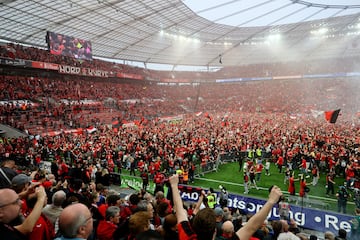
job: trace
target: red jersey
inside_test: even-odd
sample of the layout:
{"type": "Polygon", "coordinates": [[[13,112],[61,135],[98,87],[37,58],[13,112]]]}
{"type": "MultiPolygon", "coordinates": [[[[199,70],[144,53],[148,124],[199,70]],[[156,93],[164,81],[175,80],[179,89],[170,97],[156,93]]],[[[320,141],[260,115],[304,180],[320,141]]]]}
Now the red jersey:
{"type": "Polygon", "coordinates": [[[261,173],[263,168],[263,164],[258,164],[257,163],[255,172],[257,173],[261,173]]]}
{"type": "Polygon", "coordinates": [[[155,176],[154,179],[154,183],[157,184],[162,184],[164,182],[165,178],[165,176],[161,173],[158,172],[155,176]]]}
{"type": "Polygon", "coordinates": [[[55,230],[53,224],[49,221],[45,215],[41,214],[34,227],[31,233],[28,235],[28,239],[31,240],[44,240],[53,239],[55,236],[55,230]]]}
{"type": "Polygon", "coordinates": [[[300,181],[300,188],[299,195],[300,197],[304,197],[305,196],[305,192],[306,182],[304,181],[300,181]]]}
{"type": "Polygon", "coordinates": [[[97,239],[100,240],[104,240],[113,239],[113,234],[117,228],[117,225],[116,225],[111,222],[103,220],[101,220],[97,228],[97,239]]]}
{"type": "Polygon", "coordinates": [[[292,175],[289,179],[289,184],[288,191],[290,195],[295,195],[295,181],[293,176],[292,175]]]}
{"type": "Polygon", "coordinates": [[[143,161],[139,161],[137,165],[138,170],[141,172],[143,172],[145,165],[143,161]]]}
{"type": "Polygon", "coordinates": [[[306,160],[304,159],[302,159],[301,166],[303,169],[306,169],[306,160]]]}

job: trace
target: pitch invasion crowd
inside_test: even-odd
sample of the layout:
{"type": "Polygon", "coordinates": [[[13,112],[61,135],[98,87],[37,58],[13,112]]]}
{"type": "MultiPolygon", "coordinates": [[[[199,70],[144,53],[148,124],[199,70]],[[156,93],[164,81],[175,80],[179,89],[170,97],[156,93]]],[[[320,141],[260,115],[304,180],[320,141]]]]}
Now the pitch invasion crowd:
{"type": "MultiPolygon", "coordinates": [[[[225,118],[214,116],[212,118],[201,116],[185,119],[177,123],[172,123],[148,121],[135,128],[120,128],[116,131],[108,126],[101,126],[96,133],[78,135],[64,134],[54,137],[15,138],[11,139],[2,138],[0,148],[1,158],[5,163],[6,175],[12,169],[22,170],[29,175],[31,169],[23,166],[37,166],[41,160],[52,160],[52,174],[37,172],[32,178],[41,183],[48,198],[48,203],[52,202],[52,194],[58,190],[64,190],[66,196],[61,205],[68,205],[72,202],[79,202],[84,204],[90,209],[98,199],[98,195],[91,195],[98,191],[99,195],[105,195],[106,188],[100,187],[109,185],[109,173],[115,168],[120,169],[124,167],[141,171],[147,170],[151,181],[158,181],[159,185],[179,168],[183,168],[191,177],[191,165],[195,162],[201,162],[205,163],[216,160],[219,154],[229,151],[246,151],[259,149],[271,155],[272,165],[279,164],[279,158],[283,158],[283,165],[290,163],[300,156],[307,159],[311,158],[324,174],[331,169],[337,169],[338,176],[344,174],[348,180],[355,178],[356,169],[358,165],[357,141],[358,131],[355,127],[349,128],[337,124],[333,125],[305,119],[291,120],[287,114],[243,114],[239,115],[231,114],[225,118]],[[157,177],[158,172],[165,175],[157,177]],[[346,166],[342,165],[342,161],[346,161],[346,166]]],[[[27,180],[23,188],[14,189],[24,201],[33,195],[35,184],[27,180]]],[[[5,184],[7,180],[1,177],[2,185],[14,188],[19,182],[5,184]]],[[[44,198],[40,190],[34,194],[40,199],[44,198]]],[[[10,181],[18,172],[9,175],[10,181]]],[[[30,211],[27,207],[23,207],[22,212],[30,211]]],[[[120,211],[120,215],[126,210],[120,211]]]]}
{"type": "MultiPolygon", "coordinates": [[[[293,222],[281,221],[265,222],[267,213],[278,201],[282,194],[276,186],[270,194],[268,202],[263,209],[242,225],[239,215],[234,209],[208,207],[209,193],[204,192],[199,203],[184,210],[176,190],[178,181],[193,181],[194,163],[205,164],[216,160],[220,154],[228,152],[261,152],[269,157],[271,166],[278,166],[280,171],[282,166],[303,167],[305,162],[313,162],[323,176],[329,179],[344,175],[349,185],[357,178],[359,133],[358,121],[350,110],[356,109],[357,103],[350,93],[357,93],[358,85],[354,80],[339,79],[310,81],[311,85],[304,87],[304,82],[298,80],[221,85],[172,87],[107,83],[92,79],[58,78],[1,76],[1,99],[12,100],[20,99],[36,100],[39,106],[24,109],[16,104],[8,103],[0,107],[3,122],[26,130],[24,122],[35,121],[47,117],[48,121],[39,123],[54,128],[87,127],[94,123],[97,129],[94,133],[72,134],[62,133],[56,136],[39,136],[0,139],[0,156],[4,174],[0,174],[0,226],[4,239],[97,239],[151,239],[176,239],[248,239],[252,236],[259,239],[308,239],[293,222]],[[131,196],[126,200],[107,189],[110,182],[109,172],[120,171],[124,168],[147,174],[150,181],[154,181],[158,187],[155,193],[142,192],[131,196]],[[128,128],[117,127],[116,129],[101,121],[92,122],[92,114],[96,112],[109,111],[110,108],[116,120],[139,120],[137,126],[128,128]],[[310,109],[329,110],[341,103],[343,114],[336,124],[330,124],[321,117],[316,118],[310,114],[310,109]],[[95,107],[71,106],[58,103],[63,97],[79,101],[90,96],[102,103],[95,107]],[[175,123],[160,122],[158,118],[187,112],[194,109],[204,114],[185,114],[182,120],[175,123]],[[36,169],[40,161],[52,161],[51,174],[36,169]],[[167,180],[172,190],[172,201],[163,196],[161,187],[167,180]],[[120,100],[145,98],[153,99],[146,102],[124,103],[120,100]],[[188,179],[171,175],[181,168],[188,173],[188,179]],[[111,95],[116,101],[105,109],[103,101],[111,95]]],[[[340,230],[337,237],[345,239],[347,233],[340,230]]],[[[34,58],[31,51],[18,56],[34,58]]],[[[327,232],[328,239],[335,238],[327,232]]],[[[24,51],[16,49],[16,55],[24,51]]],[[[68,59],[56,59],[62,62],[68,59]]],[[[336,195],[330,191],[329,195],[336,195]]]]}

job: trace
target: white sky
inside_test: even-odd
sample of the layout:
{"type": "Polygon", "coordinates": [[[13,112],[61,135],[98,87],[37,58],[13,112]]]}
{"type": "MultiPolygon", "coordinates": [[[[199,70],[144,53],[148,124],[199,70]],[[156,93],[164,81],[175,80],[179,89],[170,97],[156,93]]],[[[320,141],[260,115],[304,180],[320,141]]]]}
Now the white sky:
{"type": "Polygon", "coordinates": [[[300,2],[305,2],[318,4],[344,6],[349,5],[357,6],[357,8],[347,9],[334,8],[325,9],[313,6],[309,7],[299,3],[295,3],[291,0],[183,0],[184,3],[197,14],[211,21],[218,23],[229,25],[242,27],[274,25],[291,23],[295,23],[304,20],[308,21],[336,16],[348,15],[358,13],[360,12],[360,0],[305,0],[300,2]]]}

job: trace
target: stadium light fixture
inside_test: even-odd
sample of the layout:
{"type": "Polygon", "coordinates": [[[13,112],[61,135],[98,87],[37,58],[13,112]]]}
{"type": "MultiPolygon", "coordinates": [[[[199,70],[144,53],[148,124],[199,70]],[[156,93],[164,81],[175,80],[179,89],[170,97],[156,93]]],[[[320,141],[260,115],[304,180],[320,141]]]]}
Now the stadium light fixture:
{"type": "Polygon", "coordinates": [[[326,34],[329,30],[328,28],[322,27],[324,28],[320,28],[316,30],[312,30],[311,33],[311,34],[316,35],[322,35],[326,34]]]}
{"type": "Polygon", "coordinates": [[[267,37],[268,40],[271,41],[277,41],[281,39],[281,34],[277,33],[276,34],[272,34],[267,37]]]}

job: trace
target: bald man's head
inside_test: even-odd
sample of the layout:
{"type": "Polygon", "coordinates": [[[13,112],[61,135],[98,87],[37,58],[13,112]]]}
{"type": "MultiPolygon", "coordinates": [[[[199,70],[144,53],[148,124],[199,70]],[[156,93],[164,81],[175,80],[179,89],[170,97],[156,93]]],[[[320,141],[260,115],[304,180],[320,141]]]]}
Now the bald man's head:
{"type": "Polygon", "coordinates": [[[0,222],[3,223],[9,223],[18,218],[20,213],[21,207],[21,202],[18,195],[14,190],[7,188],[3,189],[0,189],[0,222]]]}
{"type": "Polygon", "coordinates": [[[58,190],[60,191],[56,191],[53,195],[52,198],[52,202],[54,206],[56,206],[61,207],[64,202],[66,199],[66,193],[62,190],[58,190]]]}
{"type": "Polygon", "coordinates": [[[61,213],[59,217],[59,228],[63,236],[69,238],[73,238],[78,237],[87,239],[90,234],[91,234],[93,225],[91,212],[89,210],[84,204],[79,203],[70,205],[64,209],[61,213]]]}
{"type": "Polygon", "coordinates": [[[233,223],[229,220],[225,221],[222,225],[222,229],[223,235],[225,235],[227,237],[231,237],[233,235],[234,231],[234,227],[233,223]]]}
{"type": "Polygon", "coordinates": [[[12,189],[8,188],[3,188],[5,189],[0,189],[0,206],[6,203],[6,200],[15,196],[17,197],[18,196],[16,192],[12,189]]]}

